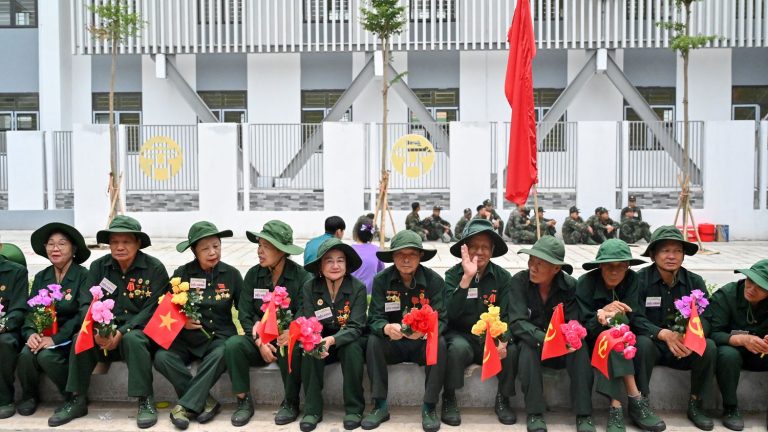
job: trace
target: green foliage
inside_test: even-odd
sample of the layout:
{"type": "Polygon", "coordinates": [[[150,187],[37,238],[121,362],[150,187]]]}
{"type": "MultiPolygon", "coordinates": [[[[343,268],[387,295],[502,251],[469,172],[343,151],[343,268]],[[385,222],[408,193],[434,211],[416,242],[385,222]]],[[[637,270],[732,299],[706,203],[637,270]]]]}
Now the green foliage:
{"type": "Polygon", "coordinates": [[[701,0],[675,0],[676,7],[684,11],[682,15],[686,18],[686,22],[661,22],[655,23],[658,27],[669,31],[673,34],[670,43],[670,48],[675,51],[679,51],[683,57],[687,57],[690,51],[705,46],[705,45],[721,38],[715,35],[690,35],[688,25],[685,23],[689,21],[690,13],[690,8],[693,2],[701,0]]]}
{"type": "Polygon", "coordinates": [[[95,15],[95,24],[88,28],[89,32],[98,39],[112,41],[123,41],[129,37],[136,37],[145,24],[140,15],[136,13],[129,12],[128,4],[126,0],[115,0],[96,6],[92,5],[88,6],[89,11],[95,15]]]}
{"type": "Polygon", "coordinates": [[[405,11],[405,7],[399,5],[399,0],[367,0],[360,9],[361,19],[361,23],[364,29],[377,35],[382,42],[389,40],[391,36],[400,34],[403,30],[406,24],[405,11]]]}

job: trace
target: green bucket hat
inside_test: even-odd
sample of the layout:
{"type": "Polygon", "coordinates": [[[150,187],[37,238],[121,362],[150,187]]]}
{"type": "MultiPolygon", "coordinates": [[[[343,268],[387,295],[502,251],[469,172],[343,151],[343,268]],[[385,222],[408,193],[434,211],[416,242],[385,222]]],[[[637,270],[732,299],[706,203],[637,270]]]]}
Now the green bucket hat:
{"type": "Polygon", "coordinates": [[[200,221],[191,226],[188,233],[188,239],[177,244],[176,249],[179,252],[183,252],[200,240],[206,237],[215,236],[221,238],[232,237],[234,233],[230,230],[219,231],[213,223],[206,221],[200,221]]]}
{"type": "Polygon", "coordinates": [[[0,255],[4,256],[5,258],[26,268],[27,266],[26,260],[24,255],[20,248],[14,244],[10,243],[1,243],[2,247],[0,250],[0,255]]]}
{"type": "Polygon", "coordinates": [[[383,262],[389,263],[393,263],[393,255],[396,251],[407,248],[411,248],[419,250],[423,254],[421,261],[425,262],[434,257],[437,251],[433,249],[427,249],[423,248],[422,239],[418,234],[410,230],[402,230],[393,237],[390,243],[390,247],[385,250],[381,250],[376,252],[377,257],[383,262]]]}
{"type": "Polygon", "coordinates": [[[609,239],[600,245],[596,258],[592,261],[584,263],[581,267],[585,270],[591,270],[597,268],[601,263],[622,262],[628,262],[630,266],[634,265],[645,264],[646,262],[639,259],[633,258],[628,245],[625,241],[618,239],[609,239]]]}
{"type": "Polygon", "coordinates": [[[322,257],[328,252],[332,250],[339,250],[345,255],[347,264],[346,269],[348,274],[352,273],[362,266],[362,260],[353,248],[349,245],[344,243],[336,237],[332,237],[327,239],[319,246],[316,259],[304,265],[304,269],[313,274],[318,274],[320,270],[322,257]]]}
{"type": "Polygon", "coordinates": [[[249,240],[254,243],[258,243],[259,239],[263,238],[276,247],[277,249],[290,255],[297,255],[303,253],[304,249],[293,244],[293,232],[291,227],[283,221],[277,220],[271,220],[264,225],[261,232],[256,232],[246,231],[246,235],[249,240]]]}
{"type": "Polygon", "coordinates": [[[461,258],[461,246],[467,243],[470,238],[482,233],[487,233],[490,237],[494,245],[492,257],[494,258],[506,254],[508,250],[508,246],[501,236],[500,237],[489,220],[483,219],[471,219],[464,228],[462,239],[460,240],[450,247],[450,253],[456,257],[461,258]]]}
{"type": "Polygon", "coordinates": [[[734,270],[734,273],[739,273],[743,274],[759,286],[764,290],[768,291],[768,259],[764,259],[759,261],[754,264],[748,269],[740,269],[734,270]]]}
{"type": "Polygon", "coordinates": [[[526,254],[531,255],[546,261],[554,265],[558,265],[562,267],[562,270],[569,274],[573,273],[573,267],[563,261],[565,256],[565,248],[562,241],[552,236],[543,236],[529,249],[522,249],[516,253],[521,254],[526,254]]]}
{"type": "Polygon", "coordinates": [[[670,225],[666,226],[660,226],[652,233],[650,241],[645,251],[640,255],[646,257],[650,257],[650,253],[658,243],[668,240],[678,241],[682,243],[685,255],[694,256],[698,250],[698,244],[686,241],[681,232],[677,227],[670,225]]]}
{"type": "Polygon", "coordinates": [[[31,234],[30,240],[34,252],[39,255],[46,258],[48,257],[46,250],[45,245],[52,234],[57,232],[62,233],[69,238],[76,248],[73,258],[74,263],[81,264],[89,259],[91,254],[81,233],[75,228],[66,224],[57,222],[53,222],[45,225],[39,228],[31,234]]]}
{"type": "Polygon", "coordinates": [[[123,234],[121,233],[133,234],[137,236],[141,242],[140,249],[151,246],[151,241],[148,235],[141,231],[141,225],[137,220],[129,216],[123,215],[117,215],[110,224],[108,229],[98,231],[96,237],[98,243],[109,244],[109,238],[111,234],[123,234]]]}

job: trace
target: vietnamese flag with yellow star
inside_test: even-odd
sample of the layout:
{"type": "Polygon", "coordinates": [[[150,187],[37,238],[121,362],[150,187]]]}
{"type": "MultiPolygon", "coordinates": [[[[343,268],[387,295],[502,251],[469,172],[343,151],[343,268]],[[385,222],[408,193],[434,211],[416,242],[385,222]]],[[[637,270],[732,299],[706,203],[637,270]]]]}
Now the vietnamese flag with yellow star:
{"type": "Polygon", "coordinates": [[[481,373],[481,381],[484,381],[498,374],[502,370],[502,366],[500,358],[490,330],[490,324],[487,324],[486,334],[481,373]]]}
{"type": "Polygon", "coordinates": [[[186,323],[186,315],[179,310],[178,306],[173,304],[171,300],[173,294],[167,293],[161,300],[153,315],[147,324],[144,329],[144,333],[153,340],[160,346],[165,349],[169,348],[186,323]]]}
{"type": "Polygon", "coordinates": [[[91,310],[92,302],[88,309],[75,343],[75,353],[79,354],[84,351],[90,350],[94,347],[93,322],[91,310]]]}

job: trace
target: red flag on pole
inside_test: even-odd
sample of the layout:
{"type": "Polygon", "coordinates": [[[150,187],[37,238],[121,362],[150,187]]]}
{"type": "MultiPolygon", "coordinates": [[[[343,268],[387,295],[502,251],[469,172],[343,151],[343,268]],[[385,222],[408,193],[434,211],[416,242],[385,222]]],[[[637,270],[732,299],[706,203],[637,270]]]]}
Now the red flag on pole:
{"type": "Polygon", "coordinates": [[[567,354],[568,350],[566,344],[566,340],[560,328],[560,327],[565,321],[564,319],[563,304],[559,303],[556,307],[553,314],[546,332],[542,349],[541,361],[549,358],[558,357],[567,354]]]}
{"type": "Polygon", "coordinates": [[[429,324],[429,330],[426,335],[427,339],[426,344],[426,365],[433,365],[437,364],[439,335],[438,328],[438,311],[434,311],[428,316],[429,324]]]}
{"type": "Polygon", "coordinates": [[[88,309],[75,343],[75,353],[79,354],[84,351],[94,348],[93,321],[91,311],[92,302],[88,309]]]}
{"type": "Polygon", "coordinates": [[[512,109],[505,198],[519,205],[525,205],[531,188],[538,180],[536,130],[533,95],[532,62],[536,54],[536,49],[529,0],[518,0],[511,27],[508,32],[508,40],[510,47],[505,82],[505,95],[512,109]]]}
{"type": "Polygon", "coordinates": [[[279,334],[277,323],[276,312],[274,302],[270,301],[267,306],[267,308],[261,320],[261,325],[258,330],[259,338],[263,344],[269,343],[278,338],[279,334]]]}
{"type": "Polygon", "coordinates": [[[701,321],[699,317],[695,298],[691,295],[691,311],[683,342],[685,346],[702,356],[704,354],[706,347],[706,341],[701,321]]]}
{"type": "Polygon", "coordinates": [[[500,358],[492,336],[491,337],[490,325],[487,325],[485,342],[481,373],[481,382],[496,375],[501,371],[502,367],[500,358]]]}
{"type": "Polygon", "coordinates": [[[53,317],[53,322],[51,326],[43,331],[42,335],[50,337],[56,335],[58,332],[58,322],[56,309],[54,304],[52,304],[46,308],[50,310],[50,312],[53,317]]]}
{"type": "Polygon", "coordinates": [[[292,356],[295,345],[299,338],[301,334],[301,327],[295,320],[289,325],[289,329],[288,354],[288,369],[289,373],[292,373],[292,356]]]}
{"type": "Polygon", "coordinates": [[[147,324],[144,329],[144,333],[153,340],[160,346],[165,349],[169,348],[184,326],[187,320],[186,315],[179,311],[179,307],[173,304],[171,300],[172,294],[166,293],[147,324]]]}

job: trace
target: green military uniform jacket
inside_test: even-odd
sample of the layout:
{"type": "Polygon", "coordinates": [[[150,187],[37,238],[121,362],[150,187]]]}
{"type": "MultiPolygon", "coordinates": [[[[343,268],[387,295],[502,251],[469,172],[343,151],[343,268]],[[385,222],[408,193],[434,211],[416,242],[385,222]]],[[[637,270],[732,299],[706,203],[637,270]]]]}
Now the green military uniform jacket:
{"type": "Polygon", "coordinates": [[[625,219],[631,219],[624,216],[627,211],[632,211],[636,214],[635,215],[632,219],[638,221],[642,221],[642,212],[640,208],[638,207],[632,207],[626,206],[628,207],[624,207],[621,211],[621,222],[625,222],[625,219]]]}
{"type": "Polygon", "coordinates": [[[583,219],[581,217],[574,219],[569,216],[563,223],[562,232],[563,237],[570,236],[574,232],[581,232],[586,226],[583,219]]]}
{"type": "MultiPolygon", "coordinates": [[[[633,308],[636,312],[633,327],[637,334],[647,336],[654,339],[662,329],[668,329],[674,325],[676,310],[673,302],[687,295],[690,295],[691,291],[698,289],[702,291],[706,297],[709,297],[705,282],[702,277],[681,267],[676,276],[674,287],[668,287],[664,282],[655,264],[651,264],[637,272],[639,289],[637,309],[633,308]]],[[[702,323],[705,335],[709,334],[709,323],[703,318],[702,323]]]]}
{"type": "Polygon", "coordinates": [[[634,331],[636,316],[636,312],[639,308],[638,297],[639,293],[637,273],[629,268],[624,278],[613,290],[606,288],[600,269],[595,269],[584,274],[577,280],[576,293],[580,311],[581,322],[587,331],[587,339],[592,346],[599,334],[608,328],[597,322],[597,310],[602,308],[616,300],[626,304],[634,311],[627,314],[634,331]]]}
{"type": "Polygon", "coordinates": [[[457,240],[461,239],[463,236],[463,232],[467,223],[468,223],[470,219],[465,218],[467,217],[462,216],[457,222],[455,226],[455,230],[454,235],[457,240]]]}
{"type": "Polygon", "coordinates": [[[744,332],[754,336],[763,337],[768,333],[768,300],[763,300],[756,307],[751,307],[749,302],[744,297],[745,279],[734,282],[728,283],[715,292],[712,296],[710,304],[704,313],[705,321],[709,322],[711,332],[709,336],[718,346],[729,345],[729,340],[732,335],[744,332]]]}
{"type": "MultiPolygon", "coordinates": [[[[196,259],[174,270],[172,277],[180,277],[182,282],[190,282],[190,291],[196,290],[192,282],[205,282],[205,288],[198,290],[202,295],[198,310],[201,314],[201,326],[214,338],[226,338],[236,335],[237,331],[232,316],[232,309],[233,305],[237,308],[243,287],[243,280],[238,269],[220,261],[210,272],[203,271],[196,259]]],[[[206,338],[202,331],[196,330],[183,329],[175,341],[188,342],[191,347],[205,342],[206,338]]]]}
{"type": "Polygon", "coordinates": [[[405,223],[406,229],[418,232],[420,233],[423,228],[420,217],[418,212],[412,212],[407,215],[405,223]]]}
{"type": "Polygon", "coordinates": [[[28,298],[28,272],[26,268],[9,260],[0,254],[0,303],[3,307],[3,312],[4,316],[0,319],[0,323],[4,322],[5,332],[19,332],[23,324],[25,314],[28,309],[26,302],[28,298]]]}
{"type": "MultiPolygon", "coordinates": [[[[142,329],[149,320],[158,304],[159,299],[166,292],[169,282],[167,270],[159,260],[139,250],[133,262],[124,274],[117,261],[110,255],[106,255],[92,262],[89,271],[87,287],[100,285],[104,294],[104,299],[112,299],[116,302],[113,311],[114,317],[113,322],[124,336],[129,330],[142,329]],[[111,294],[106,290],[111,284],[115,287],[111,294]]],[[[79,300],[81,311],[81,318],[85,317],[86,312],[93,298],[90,292],[88,289],[81,291],[79,300]]]]}
{"type": "MultiPolygon", "coordinates": [[[[51,337],[55,346],[70,340],[79,331],[81,323],[79,299],[82,292],[89,290],[88,279],[88,270],[83,266],[73,262],[67,271],[63,279],[59,284],[62,288],[63,299],[56,303],[56,317],[58,324],[58,332],[51,337]]],[[[34,280],[30,296],[36,295],[40,289],[47,288],[48,285],[56,284],[55,268],[51,265],[36,274],[34,280]]],[[[36,331],[31,319],[32,314],[28,312],[22,331],[23,340],[28,340],[36,331]]]]}
{"type": "Polygon", "coordinates": [[[411,308],[423,304],[429,304],[439,315],[439,333],[443,335],[447,324],[447,318],[444,308],[444,302],[445,282],[436,272],[420,264],[417,269],[412,282],[413,286],[409,288],[404,285],[396,266],[392,265],[377,274],[374,278],[368,317],[368,323],[371,333],[384,337],[383,327],[390,323],[401,323],[403,315],[411,308]],[[396,310],[386,311],[386,303],[401,305],[396,310]]]}
{"type": "Polygon", "coordinates": [[[500,307],[500,320],[509,323],[509,310],[508,303],[510,287],[512,277],[508,271],[490,261],[479,283],[473,277],[468,289],[463,289],[458,286],[465,273],[460,263],[455,265],[448,270],[445,275],[447,306],[448,328],[455,331],[470,336],[472,326],[478,321],[481,314],[488,311],[488,306],[492,305],[500,307]],[[476,296],[473,292],[474,298],[467,298],[472,287],[477,289],[476,296]]]}
{"type": "MultiPolygon", "coordinates": [[[[249,269],[245,277],[243,288],[238,306],[239,314],[239,320],[246,334],[250,334],[252,328],[263,316],[261,309],[263,294],[274,289],[270,269],[257,265],[249,269]]],[[[302,295],[302,288],[306,282],[312,279],[312,275],[302,267],[291,260],[286,258],[283,271],[276,285],[286,287],[290,300],[290,310],[294,316],[298,316],[302,295]]]]}
{"type": "Polygon", "coordinates": [[[549,296],[546,303],[542,302],[537,284],[530,282],[529,270],[522,270],[514,275],[511,280],[511,285],[509,307],[510,325],[513,336],[532,347],[540,347],[543,343],[546,332],[555,308],[559,303],[563,303],[565,320],[579,320],[579,308],[575,294],[576,279],[562,271],[557,274],[552,282],[549,296]]]}
{"type": "Polygon", "coordinates": [[[319,321],[323,326],[322,337],[334,336],[336,348],[341,347],[356,340],[363,334],[366,327],[367,294],[365,285],[354,277],[347,275],[343,280],[336,297],[335,302],[332,302],[327,287],[325,278],[316,277],[306,282],[302,290],[302,308],[300,314],[308,318],[315,316],[319,318],[330,312],[330,315],[319,321]]]}

